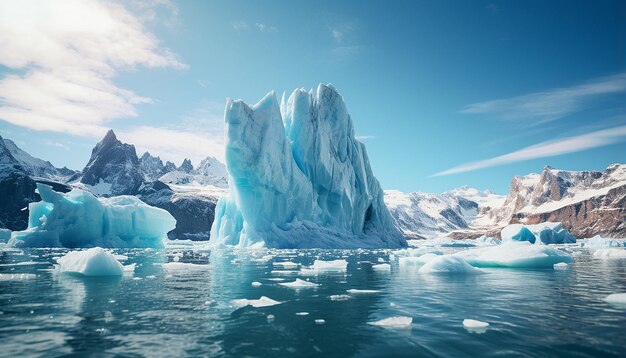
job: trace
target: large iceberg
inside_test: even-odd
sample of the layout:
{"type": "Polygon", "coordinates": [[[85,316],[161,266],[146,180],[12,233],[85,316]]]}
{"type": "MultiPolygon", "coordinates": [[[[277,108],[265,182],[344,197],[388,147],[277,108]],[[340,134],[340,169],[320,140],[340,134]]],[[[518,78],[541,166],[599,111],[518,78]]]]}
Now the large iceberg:
{"type": "Polygon", "coordinates": [[[353,125],[342,97],[332,86],[320,84],[315,94],[298,88],[286,101],[284,95],[280,107],[273,91],[252,107],[239,100],[228,100],[225,111],[226,163],[229,174],[229,197],[220,199],[211,232],[211,243],[218,246],[289,248],[305,248],[406,247],[406,241],[397,228],[383,200],[384,194],[372,172],[364,145],[355,139],[353,125]]]}
{"type": "Polygon", "coordinates": [[[503,242],[512,241],[526,241],[531,243],[544,244],[560,244],[575,243],[576,239],[567,230],[563,228],[561,223],[549,222],[532,225],[512,224],[503,228],[501,232],[501,237],[503,242]]]}
{"type": "Polygon", "coordinates": [[[65,194],[53,191],[49,185],[37,184],[37,188],[42,201],[29,204],[29,226],[25,231],[13,232],[10,244],[20,247],[111,247],[163,247],[162,240],[170,230],[175,228],[176,220],[165,210],[149,206],[133,196],[120,196],[109,198],[97,198],[87,191],[75,189],[65,194]]]}

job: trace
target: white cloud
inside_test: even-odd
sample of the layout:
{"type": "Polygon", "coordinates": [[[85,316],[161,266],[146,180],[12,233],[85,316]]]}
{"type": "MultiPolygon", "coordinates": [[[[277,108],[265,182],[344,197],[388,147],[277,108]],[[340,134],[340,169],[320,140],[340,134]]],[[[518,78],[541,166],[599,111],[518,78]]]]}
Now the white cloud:
{"type": "Polygon", "coordinates": [[[180,164],[184,158],[190,158],[195,165],[208,156],[216,157],[219,161],[224,161],[224,122],[223,118],[224,104],[206,100],[200,103],[192,110],[181,118],[179,124],[165,128],[160,128],[149,126],[136,127],[125,131],[121,131],[117,134],[123,142],[135,144],[139,156],[144,152],[148,151],[153,155],[158,155],[164,160],[168,160],[180,164]]]}
{"type": "Polygon", "coordinates": [[[161,47],[156,37],[145,28],[140,18],[118,4],[93,0],[73,0],[53,2],[23,0],[18,2],[0,0],[0,63],[14,71],[0,79],[0,119],[13,124],[37,130],[48,130],[84,136],[101,136],[106,130],[105,122],[113,119],[137,117],[135,105],[152,102],[149,98],[142,97],[129,90],[116,86],[112,80],[121,70],[132,70],[137,67],[186,69],[187,65],[183,64],[171,50],[161,47]]]}
{"type": "Polygon", "coordinates": [[[276,27],[269,25],[261,23],[256,23],[255,25],[258,30],[262,32],[277,32],[278,30],[276,27]]]}
{"type": "Polygon", "coordinates": [[[364,141],[371,139],[375,139],[376,137],[372,135],[358,135],[354,137],[356,138],[356,139],[363,142],[364,141]]]}
{"type": "Polygon", "coordinates": [[[589,133],[565,138],[553,141],[542,142],[504,155],[484,160],[464,164],[432,175],[434,177],[460,173],[517,162],[540,158],[556,156],[569,153],[573,153],[608,145],[621,142],[626,141],[626,126],[620,126],[596,131],[589,133]]]}
{"type": "Polygon", "coordinates": [[[504,120],[523,120],[532,123],[542,123],[562,118],[568,115],[586,108],[590,105],[591,100],[603,95],[608,95],[626,91],[626,73],[596,79],[587,83],[571,87],[553,89],[505,99],[494,100],[470,104],[460,112],[468,114],[493,114],[504,120]]]}

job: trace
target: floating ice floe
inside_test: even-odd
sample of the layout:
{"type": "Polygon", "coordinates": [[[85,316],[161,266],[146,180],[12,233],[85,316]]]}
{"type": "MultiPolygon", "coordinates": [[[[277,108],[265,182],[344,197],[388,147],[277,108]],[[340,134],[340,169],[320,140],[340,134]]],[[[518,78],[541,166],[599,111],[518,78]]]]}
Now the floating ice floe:
{"type": "Polygon", "coordinates": [[[348,300],[352,297],[348,295],[332,295],[328,298],[332,301],[343,301],[348,300]]]}
{"type": "Polygon", "coordinates": [[[604,259],[626,259],[626,249],[618,248],[606,248],[604,249],[599,249],[595,251],[593,255],[595,258],[604,259]]]}
{"type": "Polygon", "coordinates": [[[583,239],[581,243],[581,247],[588,248],[603,248],[618,247],[622,247],[625,245],[616,240],[605,239],[599,235],[597,235],[591,238],[583,239]]]}
{"type": "Polygon", "coordinates": [[[604,300],[609,303],[626,306],[626,293],[616,293],[606,296],[604,300]]]}
{"type": "Polygon", "coordinates": [[[36,278],[36,274],[28,274],[24,273],[12,274],[0,273],[0,281],[4,281],[23,280],[28,280],[36,278]]]}
{"type": "Polygon", "coordinates": [[[419,270],[420,273],[437,273],[460,274],[480,274],[484,272],[470,265],[460,257],[451,255],[444,255],[434,258],[422,266],[419,270]]]}
{"type": "Polygon", "coordinates": [[[325,322],[325,320],[323,319],[316,319],[315,322],[317,324],[324,324],[325,322]]]}
{"type": "Polygon", "coordinates": [[[306,281],[299,279],[294,280],[296,281],[290,282],[282,282],[278,284],[280,285],[291,288],[311,288],[318,287],[321,285],[312,282],[306,281]]]}
{"type": "Polygon", "coordinates": [[[283,303],[272,299],[262,295],[259,299],[238,299],[231,301],[234,306],[239,307],[244,307],[249,305],[256,308],[273,306],[283,303]]]}
{"type": "Polygon", "coordinates": [[[377,290],[361,289],[349,289],[345,292],[353,294],[371,294],[378,293],[381,291],[377,290]]]}
{"type": "Polygon", "coordinates": [[[282,262],[274,262],[273,265],[274,266],[288,269],[291,268],[295,268],[299,267],[299,264],[289,261],[286,261],[282,262]]]}
{"type": "Polygon", "coordinates": [[[398,317],[391,317],[372,322],[368,322],[368,324],[385,328],[394,329],[399,329],[410,328],[413,320],[412,317],[396,316],[398,317]]]}
{"type": "Polygon", "coordinates": [[[294,313],[299,316],[304,316],[309,315],[309,312],[296,312],[298,313],[294,313]]]}
{"type": "Polygon", "coordinates": [[[513,224],[506,226],[501,232],[502,242],[519,241],[526,241],[531,243],[544,244],[557,244],[576,243],[576,238],[563,228],[561,223],[551,222],[542,223],[533,225],[513,224]]]}
{"type": "Polygon", "coordinates": [[[180,262],[176,262],[172,261],[174,262],[169,262],[161,265],[163,268],[169,271],[175,271],[182,270],[180,271],[195,270],[204,270],[209,269],[209,265],[202,264],[188,263],[180,262]]]}
{"type": "Polygon", "coordinates": [[[439,255],[431,253],[427,253],[417,257],[412,256],[406,257],[400,257],[399,260],[399,265],[401,268],[405,267],[416,266],[421,266],[433,259],[439,256],[439,255]]]}
{"type": "Polygon", "coordinates": [[[64,273],[77,274],[87,276],[121,276],[124,272],[124,266],[109,252],[99,247],[95,247],[84,251],[72,251],[57,260],[59,271],[64,273]]]}
{"type": "Polygon", "coordinates": [[[461,257],[472,266],[479,267],[498,267],[521,268],[552,268],[554,264],[561,263],[570,263],[574,260],[571,255],[561,250],[543,245],[534,245],[529,242],[506,242],[500,245],[486,248],[479,248],[460,252],[453,255],[461,257]]]}
{"type": "Polygon", "coordinates": [[[342,259],[327,261],[319,260],[315,260],[312,267],[315,270],[326,270],[331,271],[342,270],[346,270],[347,266],[347,261],[342,259]]]}
{"type": "Polygon", "coordinates": [[[473,328],[485,328],[489,326],[489,323],[481,321],[470,319],[464,319],[463,322],[462,321],[464,327],[473,328]]]}
{"type": "Polygon", "coordinates": [[[98,198],[86,191],[75,189],[65,194],[53,191],[50,186],[37,183],[37,190],[43,201],[29,204],[29,221],[27,230],[13,232],[10,244],[19,247],[89,247],[93,246],[110,247],[162,247],[167,233],[175,228],[176,220],[165,210],[147,205],[134,196],[120,196],[109,198],[98,198]]]}
{"type": "Polygon", "coordinates": [[[553,268],[556,270],[560,270],[567,269],[569,266],[570,265],[564,262],[560,262],[553,265],[553,268]]]}
{"type": "Polygon", "coordinates": [[[372,267],[374,270],[383,271],[390,271],[391,269],[391,265],[386,263],[384,263],[380,264],[372,265],[372,267]]]}
{"type": "Polygon", "coordinates": [[[255,282],[257,281],[251,283],[252,288],[253,287],[258,287],[262,286],[262,283],[260,282],[255,282]]]}

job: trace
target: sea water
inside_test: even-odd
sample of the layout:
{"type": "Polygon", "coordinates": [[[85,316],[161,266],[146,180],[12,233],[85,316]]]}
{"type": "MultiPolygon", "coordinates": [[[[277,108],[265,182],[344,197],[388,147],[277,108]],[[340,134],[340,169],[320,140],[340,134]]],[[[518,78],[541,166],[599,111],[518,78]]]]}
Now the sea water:
{"type": "MultiPolygon", "coordinates": [[[[482,275],[418,273],[419,267],[399,267],[397,257],[387,250],[263,250],[211,252],[203,246],[187,244],[159,250],[128,249],[112,251],[124,265],[136,264],[134,272],[126,272],[122,277],[92,278],[59,273],[53,265],[67,249],[4,250],[0,252],[0,356],[61,356],[65,355],[180,356],[363,356],[370,357],[393,356],[487,357],[502,356],[626,356],[626,307],[607,303],[603,299],[611,293],[626,292],[626,260],[595,259],[590,251],[579,249],[572,264],[560,269],[483,269],[482,275]],[[347,260],[346,270],[315,270],[310,268],[315,260],[347,260]],[[465,318],[490,323],[487,328],[473,329],[462,326],[465,318]],[[370,324],[393,317],[402,325],[389,327],[370,324]],[[280,303],[254,307],[244,302],[256,302],[262,297],[280,303]],[[316,284],[280,285],[297,279],[316,284]],[[390,263],[390,269],[373,268],[382,263],[390,263]]],[[[442,247],[447,253],[466,249],[442,247]]]]}

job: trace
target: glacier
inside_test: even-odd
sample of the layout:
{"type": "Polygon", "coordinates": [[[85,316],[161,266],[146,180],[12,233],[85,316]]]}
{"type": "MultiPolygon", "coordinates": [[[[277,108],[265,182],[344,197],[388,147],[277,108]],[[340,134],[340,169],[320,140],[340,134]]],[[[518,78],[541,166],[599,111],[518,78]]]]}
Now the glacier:
{"type": "Polygon", "coordinates": [[[280,106],[273,91],[255,105],[249,106],[241,100],[228,100],[225,108],[226,164],[229,174],[229,196],[221,199],[217,204],[215,218],[211,231],[211,242],[214,247],[323,248],[394,248],[407,246],[406,240],[396,226],[383,200],[384,195],[378,180],[373,176],[364,144],[355,139],[353,124],[342,97],[332,85],[320,84],[315,92],[297,88],[286,101],[283,94],[280,106]]]}
{"type": "Polygon", "coordinates": [[[10,244],[19,247],[67,247],[71,248],[84,247],[149,247],[158,248],[163,246],[162,240],[176,225],[176,220],[165,210],[149,206],[134,196],[120,196],[108,198],[97,198],[87,191],[76,188],[65,194],[53,191],[50,186],[38,182],[37,189],[42,201],[29,204],[28,229],[12,233],[10,244]]]}

